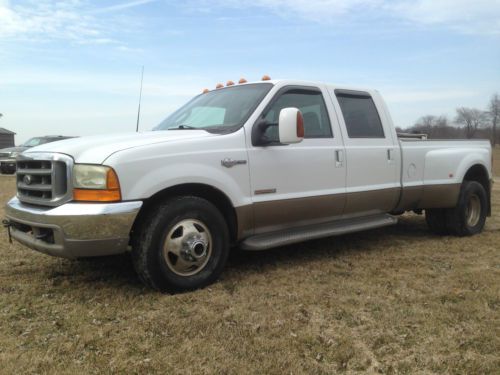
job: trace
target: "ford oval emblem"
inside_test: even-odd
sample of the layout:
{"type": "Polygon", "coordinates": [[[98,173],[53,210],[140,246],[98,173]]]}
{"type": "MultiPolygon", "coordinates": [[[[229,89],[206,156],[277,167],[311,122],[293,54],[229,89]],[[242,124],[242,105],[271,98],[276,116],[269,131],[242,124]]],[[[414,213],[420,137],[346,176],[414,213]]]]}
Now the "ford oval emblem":
{"type": "Polygon", "coordinates": [[[23,179],[23,181],[26,185],[30,185],[32,182],[32,176],[28,175],[25,175],[23,179]]]}

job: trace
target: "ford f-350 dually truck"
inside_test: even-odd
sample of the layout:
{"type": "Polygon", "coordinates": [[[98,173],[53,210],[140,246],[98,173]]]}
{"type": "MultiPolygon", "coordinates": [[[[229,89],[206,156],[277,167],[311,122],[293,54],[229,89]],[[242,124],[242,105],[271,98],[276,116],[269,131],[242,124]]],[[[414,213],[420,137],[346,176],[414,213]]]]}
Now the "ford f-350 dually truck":
{"type": "Polygon", "coordinates": [[[151,132],[77,138],[32,148],[17,157],[17,194],[6,206],[6,224],[13,238],[28,247],[50,255],[69,258],[102,256],[130,251],[136,271],[145,284],[162,291],[184,291],[206,286],[220,276],[232,246],[250,250],[262,250],[313,239],[396,224],[398,215],[411,210],[425,213],[429,228],[436,233],[463,236],[480,233],[490,212],[491,170],[491,147],[489,141],[440,141],[398,137],[387,107],[378,91],[291,80],[267,80],[251,83],[231,84],[198,95],[163,121],[151,132]]]}

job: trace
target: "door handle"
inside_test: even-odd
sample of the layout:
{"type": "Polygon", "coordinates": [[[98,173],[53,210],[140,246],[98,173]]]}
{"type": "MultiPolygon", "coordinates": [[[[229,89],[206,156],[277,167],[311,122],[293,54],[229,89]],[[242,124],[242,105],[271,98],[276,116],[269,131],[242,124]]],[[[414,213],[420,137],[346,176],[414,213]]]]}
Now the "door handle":
{"type": "Polygon", "coordinates": [[[387,158],[388,162],[392,162],[394,160],[393,155],[393,149],[387,149],[387,158]]]}
{"type": "Polygon", "coordinates": [[[343,165],[344,158],[344,154],[343,150],[337,150],[335,151],[336,167],[342,167],[343,165]]]}

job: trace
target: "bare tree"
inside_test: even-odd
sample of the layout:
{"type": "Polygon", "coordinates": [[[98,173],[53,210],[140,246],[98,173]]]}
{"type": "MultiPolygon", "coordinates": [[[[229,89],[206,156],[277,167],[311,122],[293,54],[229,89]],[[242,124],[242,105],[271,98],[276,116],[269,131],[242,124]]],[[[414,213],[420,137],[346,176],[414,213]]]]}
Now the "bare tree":
{"type": "Polygon", "coordinates": [[[456,109],[457,115],[455,121],[456,123],[465,126],[466,138],[473,138],[479,128],[483,127],[486,123],[487,117],[487,113],[478,109],[461,107],[456,109]]]}
{"type": "Polygon", "coordinates": [[[416,122],[414,126],[410,127],[407,131],[414,133],[423,133],[428,135],[429,139],[459,138],[461,137],[461,129],[456,127],[452,125],[446,116],[439,116],[427,115],[422,117],[416,122]]]}
{"type": "Polygon", "coordinates": [[[500,97],[498,93],[496,93],[491,97],[490,102],[488,108],[488,114],[491,120],[492,126],[492,142],[493,148],[496,144],[497,140],[497,126],[500,120],[500,97]]]}
{"type": "Polygon", "coordinates": [[[431,138],[432,138],[433,128],[435,124],[436,118],[435,116],[431,115],[427,115],[422,117],[415,123],[415,124],[412,129],[412,132],[417,133],[421,133],[426,134],[431,138]]]}

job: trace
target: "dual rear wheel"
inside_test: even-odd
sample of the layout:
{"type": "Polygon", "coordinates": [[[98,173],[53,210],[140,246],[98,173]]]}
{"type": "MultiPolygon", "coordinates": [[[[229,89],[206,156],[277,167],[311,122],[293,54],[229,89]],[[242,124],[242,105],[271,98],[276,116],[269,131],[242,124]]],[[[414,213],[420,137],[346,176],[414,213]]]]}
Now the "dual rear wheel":
{"type": "Polygon", "coordinates": [[[488,210],[488,199],[487,194],[483,186],[479,183],[475,181],[464,181],[462,185],[457,205],[453,208],[443,209],[432,209],[426,210],[426,220],[429,227],[435,234],[446,235],[450,234],[460,236],[468,236],[480,233],[484,227],[488,210]]]}

